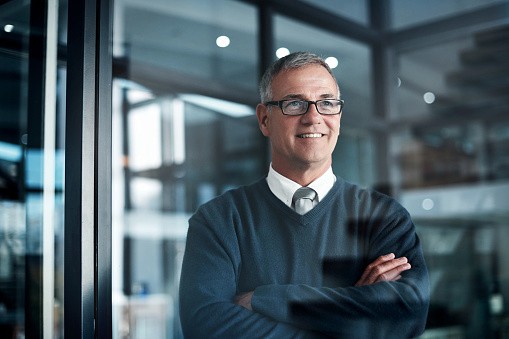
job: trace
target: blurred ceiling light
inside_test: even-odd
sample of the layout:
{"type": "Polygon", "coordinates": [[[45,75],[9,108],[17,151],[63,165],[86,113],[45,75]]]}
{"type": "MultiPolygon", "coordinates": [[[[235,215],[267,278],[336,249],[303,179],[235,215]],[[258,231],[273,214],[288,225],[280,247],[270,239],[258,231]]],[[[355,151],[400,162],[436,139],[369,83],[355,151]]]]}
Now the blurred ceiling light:
{"type": "Polygon", "coordinates": [[[291,53],[290,52],[289,49],[288,49],[284,47],[280,47],[282,48],[278,48],[276,52],[276,55],[279,59],[286,56],[291,53]]]}
{"type": "Polygon", "coordinates": [[[398,88],[401,87],[402,83],[401,79],[398,77],[397,78],[397,86],[398,88]]]}
{"type": "Polygon", "coordinates": [[[339,63],[337,58],[333,57],[327,57],[325,60],[325,61],[329,66],[332,70],[333,69],[337,67],[339,63]]]}
{"type": "Polygon", "coordinates": [[[434,205],[434,201],[433,200],[429,198],[425,198],[422,202],[422,207],[423,209],[428,211],[432,209],[433,209],[434,205]]]}
{"type": "Polygon", "coordinates": [[[423,97],[424,101],[428,104],[432,104],[435,100],[435,96],[434,93],[430,92],[428,92],[423,95],[423,97]]]}
{"type": "Polygon", "coordinates": [[[210,97],[194,94],[182,94],[178,96],[185,102],[193,104],[231,117],[237,118],[254,115],[255,111],[252,107],[245,105],[228,101],[210,97]]]}
{"type": "Polygon", "coordinates": [[[219,36],[216,40],[216,45],[219,47],[224,48],[230,45],[230,41],[229,37],[222,35],[224,36],[219,36]]]}
{"type": "Polygon", "coordinates": [[[15,27],[11,24],[6,24],[4,27],[4,31],[8,33],[12,32],[14,28],[15,27]]]}

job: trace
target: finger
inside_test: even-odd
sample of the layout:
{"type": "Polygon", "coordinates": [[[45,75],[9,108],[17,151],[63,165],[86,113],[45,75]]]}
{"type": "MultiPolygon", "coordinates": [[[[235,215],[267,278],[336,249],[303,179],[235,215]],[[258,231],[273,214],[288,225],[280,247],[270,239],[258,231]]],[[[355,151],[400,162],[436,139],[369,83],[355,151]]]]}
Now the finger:
{"type": "Polygon", "coordinates": [[[384,281],[392,281],[396,280],[401,273],[402,272],[411,268],[410,264],[404,263],[405,264],[398,265],[390,269],[379,266],[371,271],[364,277],[357,282],[356,286],[373,284],[377,282],[384,281]]]}
{"type": "Polygon", "coordinates": [[[378,259],[367,267],[357,285],[361,285],[372,284],[379,281],[387,281],[391,280],[401,273],[401,272],[410,268],[408,261],[406,257],[401,257],[393,259],[380,262],[378,259]]]}
{"type": "Polygon", "coordinates": [[[393,253],[387,253],[389,254],[382,255],[380,256],[368,266],[376,266],[385,262],[395,259],[395,254],[393,253]]]}
{"type": "Polygon", "coordinates": [[[404,263],[404,264],[397,266],[396,267],[381,274],[376,278],[375,282],[386,281],[395,281],[401,278],[401,274],[402,272],[410,269],[411,265],[408,263],[404,263]]]}
{"type": "Polygon", "coordinates": [[[388,253],[390,254],[383,255],[377,258],[374,262],[370,263],[364,271],[360,279],[359,278],[359,282],[363,281],[367,281],[367,280],[371,273],[373,269],[374,269],[379,265],[390,260],[394,259],[395,257],[394,253],[388,253]]]}

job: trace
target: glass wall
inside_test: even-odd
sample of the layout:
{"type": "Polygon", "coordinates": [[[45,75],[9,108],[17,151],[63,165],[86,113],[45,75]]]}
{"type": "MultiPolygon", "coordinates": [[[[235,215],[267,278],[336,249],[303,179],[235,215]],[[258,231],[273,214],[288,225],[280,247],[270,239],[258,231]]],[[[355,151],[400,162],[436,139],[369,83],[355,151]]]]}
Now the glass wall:
{"type": "Polygon", "coordinates": [[[9,338],[36,337],[59,338],[63,336],[63,186],[64,115],[57,103],[57,94],[65,74],[57,68],[58,7],[56,0],[45,3],[25,1],[4,1],[0,6],[0,78],[2,90],[0,94],[0,332],[2,337],[9,338]]]}
{"type": "Polygon", "coordinates": [[[509,286],[508,253],[503,241],[509,236],[507,162],[509,154],[507,127],[509,123],[509,108],[507,97],[508,73],[505,60],[507,41],[507,26],[495,26],[488,28],[472,28],[462,36],[444,34],[441,38],[420,39],[420,46],[400,49],[395,56],[396,84],[394,91],[396,105],[390,116],[395,130],[391,135],[391,149],[393,161],[392,181],[400,188],[400,199],[413,216],[421,236],[430,272],[431,286],[431,306],[428,319],[428,333],[442,336],[453,335],[462,338],[498,338],[507,336],[507,294],[509,286]]]}
{"type": "Polygon", "coordinates": [[[509,126],[507,100],[507,19],[490,20],[494,8],[504,13],[506,1],[388,1],[387,13],[375,13],[389,19],[387,32],[378,32],[370,27],[368,1],[339,1],[333,6],[327,1],[304,0],[295,2],[295,6],[315,6],[314,15],[304,18],[301,11],[282,11],[278,0],[268,1],[270,21],[270,53],[260,50],[259,31],[267,33],[258,23],[259,5],[237,0],[151,1],[121,0],[115,2],[113,112],[113,326],[115,338],[181,337],[178,309],[178,285],[188,219],[198,206],[230,188],[251,182],[265,175],[270,155],[267,143],[259,131],[254,111],[257,101],[258,64],[272,61],[259,59],[270,54],[274,59],[293,51],[308,50],[327,58],[337,78],[345,101],[341,134],[333,159],[334,173],[361,186],[380,188],[397,198],[410,212],[416,224],[430,272],[432,297],[425,338],[470,338],[503,337],[508,335],[509,254],[503,240],[508,239],[509,126]],[[353,22],[351,31],[326,25],[320,26],[320,12],[353,22]],[[467,13],[472,22],[460,21],[467,13]],[[436,28],[429,23],[442,20],[436,28]]]}
{"type": "Polygon", "coordinates": [[[254,181],[265,173],[266,158],[262,156],[266,143],[258,129],[254,106],[258,99],[257,88],[258,75],[257,22],[256,8],[236,1],[117,1],[115,12],[115,63],[118,67],[114,85],[113,182],[113,255],[114,337],[144,338],[149,337],[168,338],[181,336],[178,312],[178,281],[189,216],[198,206],[230,188],[254,181]]]}

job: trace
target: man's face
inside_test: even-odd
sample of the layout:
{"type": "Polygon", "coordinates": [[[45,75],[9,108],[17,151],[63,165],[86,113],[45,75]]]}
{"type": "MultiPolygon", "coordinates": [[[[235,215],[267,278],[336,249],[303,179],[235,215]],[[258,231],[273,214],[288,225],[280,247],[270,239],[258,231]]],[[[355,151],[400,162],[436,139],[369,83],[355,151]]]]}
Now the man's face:
{"type": "MultiPolygon", "coordinates": [[[[273,106],[267,107],[260,104],[257,108],[257,114],[260,127],[263,134],[270,138],[272,150],[272,166],[279,172],[285,175],[311,169],[316,169],[323,172],[332,164],[332,153],[335,147],[339,133],[341,115],[322,115],[317,112],[315,105],[310,104],[306,114],[298,116],[283,115],[280,108],[273,106]]],[[[338,88],[335,81],[325,68],[319,65],[311,65],[280,73],[272,81],[272,100],[277,101],[287,99],[300,99],[314,101],[327,98],[338,99],[338,88]]]]}

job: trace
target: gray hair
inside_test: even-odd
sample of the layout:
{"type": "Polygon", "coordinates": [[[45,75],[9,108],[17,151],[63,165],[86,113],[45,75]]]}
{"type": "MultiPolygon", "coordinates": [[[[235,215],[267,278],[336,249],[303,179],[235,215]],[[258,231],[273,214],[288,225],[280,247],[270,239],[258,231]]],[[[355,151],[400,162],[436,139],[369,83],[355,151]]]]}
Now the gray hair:
{"type": "MultiPolygon", "coordinates": [[[[274,62],[265,72],[261,80],[259,87],[261,102],[264,103],[272,100],[272,80],[280,73],[287,70],[296,69],[310,65],[319,65],[325,68],[329,73],[337,84],[336,78],[327,63],[319,56],[309,52],[294,52],[274,62]]],[[[339,85],[338,87],[338,93],[339,91],[339,85]]]]}

